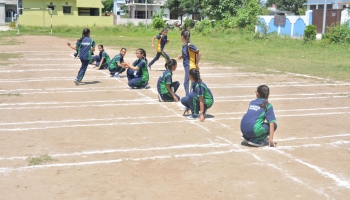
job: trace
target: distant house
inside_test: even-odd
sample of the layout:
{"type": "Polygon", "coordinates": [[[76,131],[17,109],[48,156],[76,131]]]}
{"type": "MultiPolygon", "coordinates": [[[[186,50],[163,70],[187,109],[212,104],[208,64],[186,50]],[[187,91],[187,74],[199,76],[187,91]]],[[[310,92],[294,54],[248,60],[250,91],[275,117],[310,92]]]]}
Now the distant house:
{"type": "Polygon", "coordinates": [[[125,0],[114,0],[113,13],[116,15],[123,15],[125,14],[123,10],[120,8],[127,3],[126,2],[125,0]]]}
{"type": "Polygon", "coordinates": [[[0,0],[0,25],[4,25],[7,23],[11,22],[16,19],[15,18],[17,11],[17,0],[0,0]]]}
{"type": "Polygon", "coordinates": [[[21,24],[25,25],[42,26],[48,26],[51,22],[51,13],[52,15],[52,21],[53,25],[60,25],[83,26],[92,25],[94,24],[103,26],[108,25],[113,25],[113,17],[102,16],[102,8],[104,8],[102,2],[106,0],[47,0],[23,0],[23,14],[21,15],[19,20],[21,24]]]}
{"type": "MultiPolygon", "coordinates": [[[[327,0],[327,9],[344,9],[348,3],[349,4],[350,4],[350,0],[327,0]]],[[[324,8],[324,1],[322,0],[308,0],[307,3],[305,3],[303,4],[307,6],[307,10],[323,10],[324,8]]]]}

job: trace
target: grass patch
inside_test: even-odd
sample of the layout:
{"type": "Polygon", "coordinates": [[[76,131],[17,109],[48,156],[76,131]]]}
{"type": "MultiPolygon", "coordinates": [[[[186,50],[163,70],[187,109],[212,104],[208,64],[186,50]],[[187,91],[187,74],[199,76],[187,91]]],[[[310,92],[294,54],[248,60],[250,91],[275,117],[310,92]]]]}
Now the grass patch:
{"type": "Polygon", "coordinates": [[[2,31],[0,35],[0,45],[16,45],[21,43],[16,39],[18,36],[16,31],[2,31]]]}
{"type": "MultiPolygon", "coordinates": [[[[238,30],[230,29],[210,33],[206,36],[191,30],[191,43],[195,44],[202,52],[202,58],[201,62],[209,63],[214,66],[225,66],[238,67],[239,71],[244,71],[266,73],[266,69],[271,69],[283,72],[289,72],[303,74],[336,80],[350,81],[350,65],[347,56],[350,55],[350,44],[330,44],[323,41],[313,41],[306,43],[301,39],[295,39],[288,37],[281,37],[274,35],[264,39],[255,39],[253,32],[248,32],[243,29],[238,30]]],[[[91,31],[91,37],[95,40],[97,44],[102,44],[117,49],[124,47],[128,48],[128,53],[134,53],[133,51],[141,47],[147,51],[147,57],[150,61],[156,53],[151,46],[151,41],[153,36],[158,34],[160,30],[156,30],[151,28],[127,26],[99,27],[98,26],[89,27],[91,31]]],[[[168,36],[170,43],[166,45],[165,50],[171,58],[176,58],[181,52],[181,46],[180,31],[176,29],[168,31],[168,36]]],[[[53,34],[56,36],[66,38],[73,42],[81,36],[81,32],[84,27],[65,27],[54,27],[53,34]]],[[[22,26],[21,33],[33,35],[49,35],[49,29],[22,26]]]]}
{"type": "Polygon", "coordinates": [[[20,93],[3,93],[5,94],[0,94],[0,96],[20,96],[20,93]]]}
{"type": "Polygon", "coordinates": [[[57,159],[53,159],[52,157],[47,154],[42,154],[42,155],[34,157],[28,157],[27,160],[29,164],[29,166],[36,165],[40,165],[44,163],[55,161],[57,161],[57,159]]]}

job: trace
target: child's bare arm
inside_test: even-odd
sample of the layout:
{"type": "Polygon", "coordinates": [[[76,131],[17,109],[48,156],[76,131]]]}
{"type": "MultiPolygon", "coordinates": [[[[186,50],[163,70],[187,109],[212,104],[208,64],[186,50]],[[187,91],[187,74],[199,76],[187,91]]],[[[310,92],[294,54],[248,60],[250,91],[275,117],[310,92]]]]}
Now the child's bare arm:
{"type": "Polygon", "coordinates": [[[201,58],[201,53],[198,49],[197,55],[196,66],[198,70],[199,68],[199,62],[201,58]]]}
{"type": "Polygon", "coordinates": [[[273,140],[274,133],[275,127],[274,122],[270,123],[270,129],[269,142],[269,146],[272,147],[276,147],[276,145],[273,140]]]}
{"type": "Polygon", "coordinates": [[[199,96],[199,108],[200,108],[199,110],[201,114],[199,114],[199,118],[201,122],[203,122],[205,118],[203,111],[204,113],[204,98],[203,96],[199,96]]]}
{"type": "Polygon", "coordinates": [[[155,35],[152,39],[152,47],[154,47],[154,41],[156,37],[155,35]]]}
{"type": "Polygon", "coordinates": [[[174,100],[174,102],[178,102],[178,100],[171,88],[170,86],[172,85],[168,84],[166,85],[167,87],[167,89],[169,93],[173,96],[174,100]]]}

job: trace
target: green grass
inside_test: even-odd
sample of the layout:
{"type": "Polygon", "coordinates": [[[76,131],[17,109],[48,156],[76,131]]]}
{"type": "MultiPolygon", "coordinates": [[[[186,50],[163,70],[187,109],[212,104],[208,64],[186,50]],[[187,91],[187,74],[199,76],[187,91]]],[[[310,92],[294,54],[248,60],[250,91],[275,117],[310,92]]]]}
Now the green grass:
{"type": "Polygon", "coordinates": [[[5,96],[20,96],[20,93],[3,93],[5,94],[0,94],[0,97],[5,96]]]}
{"type": "Polygon", "coordinates": [[[40,165],[44,163],[55,161],[57,161],[57,160],[52,158],[52,157],[47,154],[43,154],[35,157],[28,157],[27,160],[29,164],[29,166],[36,165],[40,165]]]}
{"type": "MultiPolygon", "coordinates": [[[[271,69],[283,72],[288,72],[304,74],[337,80],[350,81],[350,65],[348,61],[350,54],[350,45],[346,44],[327,44],[323,41],[317,41],[306,43],[301,39],[294,39],[287,37],[280,37],[272,35],[267,39],[254,39],[254,33],[241,30],[226,30],[209,33],[211,36],[204,36],[191,30],[191,43],[195,44],[202,52],[202,58],[201,62],[209,63],[213,66],[225,66],[236,67],[241,71],[261,72],[266,74],[266,69],[271,69]]],[[[155,56],[155,51],[151,46],[151,40],[154,35],[158,34],[159,30],[147,28],[119,26],[109,27],[94,27],[89,27],[91,31],[91,37],[99,44],[118,49],[122,47],[126,47],[129,53],[134,53],[133,51],[140,47],[144,48],[147,52],[148,60],[155,56]]],[[[180,30],[169,31],[168,36],[170,43],[166,46],[165,50],[172,59],[181,53],[181,47],[180,30]]],[[[54,27],[54,35],[60,37],[66,38],[73,42],[81,36],[82,27],[54,27]]],[[[49,29],[45,29],[36,27],[22,27],[21,34],[42,35],[49,35],[49,29]]]]}

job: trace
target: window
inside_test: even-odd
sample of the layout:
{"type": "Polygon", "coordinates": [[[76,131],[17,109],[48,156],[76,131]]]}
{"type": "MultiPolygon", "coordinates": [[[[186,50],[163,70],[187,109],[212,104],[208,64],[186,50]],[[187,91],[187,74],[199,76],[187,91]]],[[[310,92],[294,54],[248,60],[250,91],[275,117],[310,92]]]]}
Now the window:
{"type": "Polygon", "coordinates": [[[71,7],[69,6],[63,6],[63,13],[66,14],[70,14],[71,12],[71,7]]]}
{"type": "Polygon", "coordinates": [[[48,6],[49,9],[54,10],[54,6],[48,6]]]}
{"type": "Polygon", "coordinates": [[[135,18],[140,19],[145,19],[145,11],[135,11],[135,18]]]}
{"type": "Polygon", "coordinates": [[[333,9],[333,5],[332,4],[328,4],[327,7],[327,9],[333,9]]]}
{"type": "Polygon", "coordinates": [[[310,5],[310,10],[315,10],[316,9],[316,5],[310,5]]]}
{"type": "Polygon", "coordinates": [[[78,8],[78,15],[81,16],[99,16],[99,9],[97,8],[78,8]]]}
{"type": "Polygon", "coordinates": [[[322,9],[323,10],[324,9],[324,5],[318,5],[318,9],[322,9]]]}
{"type": "Polygon", "coordinates": [[[6,16],[7,18],[12,17],[14,17],[15,13],[16,12],[12,9],[10,9],[6,11],[6,16]]]}

